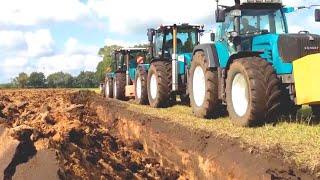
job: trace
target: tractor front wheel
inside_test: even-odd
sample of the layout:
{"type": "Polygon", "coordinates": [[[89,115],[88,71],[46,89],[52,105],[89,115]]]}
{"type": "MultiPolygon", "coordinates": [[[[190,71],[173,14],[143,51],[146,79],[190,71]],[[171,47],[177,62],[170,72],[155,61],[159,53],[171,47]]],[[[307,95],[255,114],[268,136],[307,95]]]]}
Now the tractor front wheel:
{"type": "Polygon", "coordinates": [[[262,124],[271,118],[275,118],[280,106],[281,92],[279,88],[279,82],[272,66],[263,59],[256,57],[249,57],[236,60],[230,66],[227,77],[226,95],[227,107],[231,120],[235,125],[242,126],[253,126],[262,124]]]}
{"type": "Polygon", "coordinates": [[[148,103],[148,99],[147,84],[147,80],[148,76],[146,71],[143,69],[138,67],[135,79],[135,99],[136,103],[144,105],[148,103]]]}
{"type": "Polygon", "coordinates": [[[104,93],[105,91],[105,97],[108,98],[113,98],[113,80],[111,78],[107,78],[105,82],[105,88],[104,93]]]}
{"type": "Polygon", "coordinates": [[[116,73],[113,81],[113,97],[116,99],[120,100],[124,100],[125,98],[125,92],[126,78],[126,74],[124,73],[116,73]]]}
{"type": "Polygon", "coordinates": [[[212,116],[219,111],[218,107],[220,103],[218,97],[218,75],[216,71],[212,70],[207,67],[207,61],[203,52],[199,51],[200,52],[196,52],[193,58],[190,71],[190,78],[188,81],[188,87],[191,107],[195,116],[203,118],[208,118],[212,116]]]}
{"type": "Polygon", "coordinates": [[[170,102],[170,97],[172,84],[171,79],[172,79],[171,64],[170,62],[162,61],[158,61],[151,64],[148,74],[147,88],[148,90],[148,97],[150,106],[156,108],[164,108],[169,106],[170,102]]]}

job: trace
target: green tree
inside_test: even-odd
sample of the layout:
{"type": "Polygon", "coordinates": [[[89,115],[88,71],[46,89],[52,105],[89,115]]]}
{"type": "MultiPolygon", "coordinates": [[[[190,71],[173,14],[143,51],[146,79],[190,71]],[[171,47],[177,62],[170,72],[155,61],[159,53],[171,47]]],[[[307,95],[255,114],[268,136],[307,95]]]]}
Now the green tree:
{"type": "Polygon", "coordinates": [[[45,77],[44,73],[40,72],[32,72],[30,75],[28,83],[29,86],[35,88],[41,88],[45,87],[45,77]]]}
{"type": "Polygon", "coordinates": [[[48,76],[47,79],[48,87],[51,88],[69,88],[73,87],[73,81],[74,79],[71,74],[67,73],[59,72],[55,73],[54,73],[48,76]]]}
{"type": "Polygon", "coordinates": [[[27,74],[23,72],[19,74],[18,77],[14,78],[13,83],[14,84],[15,84],[20,88],[25,88],[27,84],[29,79],[28,74],[27,74]]]}
{"type": "Polygon", "coordinates": [[[97,81],[96,76],[94,72],[86,71],[82,71],[76,78],[74,82],[75,87],[82,88],[91,88],[98,87],[98,79],[97,81]]]}
{"type": "Polygon", "coordinates": [[[113,51],[117,49],[122,48],[122,47],[117,45],[113,45],[111,46],[105,46],[99,50],[98,55],[102,57],[103,59],[97,66],[95,75],[98,81],[99,82],[104,81],[105,75],[107,72],[111,72],[112,62],[112,55],[113,51]]]}

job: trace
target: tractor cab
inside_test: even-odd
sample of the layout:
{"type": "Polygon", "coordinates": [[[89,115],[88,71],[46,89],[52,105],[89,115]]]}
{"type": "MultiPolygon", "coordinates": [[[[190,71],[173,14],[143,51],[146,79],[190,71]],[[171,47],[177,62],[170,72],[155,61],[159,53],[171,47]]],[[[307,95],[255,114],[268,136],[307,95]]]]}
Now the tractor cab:
{"type": "MultiPolygon", "coordinates": [[[[151,45],[151,56],[155,59],[176,59],[175,55],[179,56],[180,55],[191,54],[194,48],[199,42],[200,33],[203,32],[203,26],[195,25],[183,24],[179,25],[173,24],[175,25],[162,25],[157,29],[148,29],[148,33],[149,41],[151,45]]],[[[189,57],[188,60],[192,60],[189,57]]]]}
{"type": "MultiPolygon", "coordinates": [[[[316,47],[320,44],[320,36],[312,34],[307,31],[301,31],[294,34],[289,34],[287,29],[289,29],[286,18],[286,14],[294,12],[296,8],[290,7],[285,7],[280,0],[276,0],[264,2],[253,0],[241,2],[237,0],[235,6],[226,6],[218,5],[216,12],[216,21],[218,25],[216,34],[212,35],[216,45],[219,48],[224,49],[227,54],[218,54],[220,61],[222,67],[227,67],[231,59],[242,57],[255,56],[259,56],[265,59],[269,62],[273,64],[278,74],[291,74],[293,69],[292,64],[293,61],[310,54],[320,53],[320,49],[316,47]]],[[[315,15],[316,21],[319,14],[316,9],[315,15]]]]}
{"type": "Polygon", "coordinates": [[[116,72],[125,72],[135,68],[140,64],[144,64],[147,63],[146,55],[147,53],[147,49],[145,48],[122,48],[114,51],[112,56],[113,58],[112,65],[113,63],[113,71],[116,72]]]}
{"type": "Polygon", "coordinates": [[[127,97],[135,97],[135,92],[134,83],[136,80],[137,69],[141,68],[148,68],[149,64],[146,56],[148,52],[146,48],[123,48],[115,50],[112,54],[112,72],[106,74],[105,87],[106,85],[106,97],[112,97],[118,99],[124,99],[127,97]]]}
{"type": "Polygon", "coordinates": [[[219,23],[218,27],[218,31],[216,35],[217,40],[224,41],[227,43],[230,52],[243,51],[252,51],[252,42],[253,38],[260,35],[273,34],[284,34],[288,33],[288,28],[286,18],[284,13],[289,10],[284,9],[281,3],[266,3],[262,4],[258,3],[245,3],[238,6],[227,7],[223,10],[225,14],[225,18],[220,19],[221,23],[219,23]]]}
{"type": "Polygon", "coordinates": [[[200,38],[202,34],[204,26],[196,25],[192,25],[185,23],[186,24],[162,25],[157,29],[148,29],[148,37],[150,44],[149,54],[150,54],[152,58],[152,62],[161,61],[166,61],[171,63],[172,72],[170,81],[172,81],[172,87],[169,88],[174,92],[181,93],[185,93],[186,89],[187,75],[187,68],[189,68],[191,64],[192,57],[192,53],[195,46],[199,44],[200,38]]]}

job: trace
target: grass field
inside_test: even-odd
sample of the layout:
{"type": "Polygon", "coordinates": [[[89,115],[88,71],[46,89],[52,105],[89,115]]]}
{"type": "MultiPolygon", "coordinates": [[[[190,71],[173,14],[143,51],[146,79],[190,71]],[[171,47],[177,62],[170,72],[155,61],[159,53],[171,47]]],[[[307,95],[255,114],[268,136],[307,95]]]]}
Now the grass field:
{"type": "Polygon", "coordinates": [[[180,106],[180,105],[165,109],[154,109],[147,106],[142,106],[129,103],[129,110],[136,111],[154,116],[161,117],[190,128],[195,129],[201,129],[221,135],[226,135],[232,138],[236,138],[242,143],[258,149],[264,151],[281,148],[283,151],[285,160],[295,162],[299,167],[303,169],[307,168],[320,176],[320,124],[311,124],[311,110],[305,107],[296,117],[292,118],[282,119],[278,124],[266,124],[265,126],[254,128],[245,128],[233,126],[227,117],[223,118],[208,120],[194,117],[190,108],[185,106],[180,106]]]}

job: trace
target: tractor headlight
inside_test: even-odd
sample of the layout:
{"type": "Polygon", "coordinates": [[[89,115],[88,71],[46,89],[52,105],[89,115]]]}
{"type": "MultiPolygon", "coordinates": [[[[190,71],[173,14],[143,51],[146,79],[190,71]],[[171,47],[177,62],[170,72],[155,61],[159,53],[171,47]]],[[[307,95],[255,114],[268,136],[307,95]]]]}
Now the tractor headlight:
{"type": "Polygon", "coordinates": [[[178,61],[183,62],[185,61],[185,59],[184,55],[179,55],[178,57],[178,61]]]}

